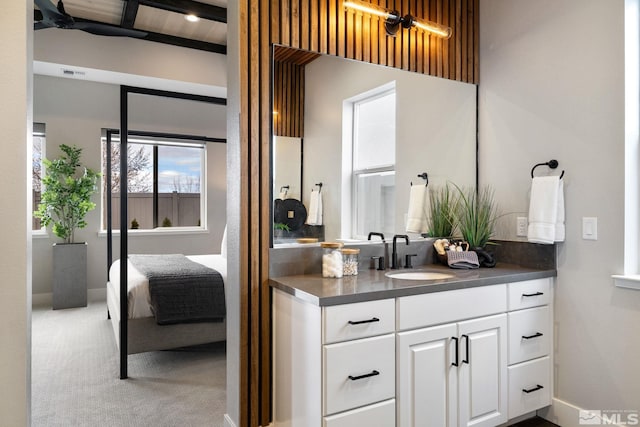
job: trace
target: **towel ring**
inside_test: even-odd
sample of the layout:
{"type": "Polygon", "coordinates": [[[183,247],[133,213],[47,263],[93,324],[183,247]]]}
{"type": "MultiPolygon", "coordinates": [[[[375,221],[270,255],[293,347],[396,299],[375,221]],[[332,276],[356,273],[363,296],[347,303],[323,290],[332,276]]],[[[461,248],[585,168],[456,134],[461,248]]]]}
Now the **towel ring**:
{"type": "MultiPolygon", "coordinates": [[[[429,182],[428,175],[426,172],[421,173],[423,174],[418,174],[417,177],[424,179],[426,182],[425,186],[428,186],[429,182]]],[[[411,181],[410,184],[411,185],[413,185],[411,181]]]]}
{"type": "MultiPolygon", "coordinates": [[[[531,170],[531,178],[534,178],[534,170],[539,166],[547,166],[552,169],[556,169],[557,168],[559,164],[557,160],[554,159],[550,160],[551,161],[536,164],[531,170]]],[[[563,170],[559,178],[560,179],[562,179],[564,175],[565,171],[563,170]]]]}

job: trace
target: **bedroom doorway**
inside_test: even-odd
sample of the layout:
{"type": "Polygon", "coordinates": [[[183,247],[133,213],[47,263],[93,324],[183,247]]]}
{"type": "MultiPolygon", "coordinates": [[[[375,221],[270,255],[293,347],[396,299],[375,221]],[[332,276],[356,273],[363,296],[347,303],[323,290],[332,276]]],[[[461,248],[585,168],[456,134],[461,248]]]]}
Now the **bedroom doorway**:
{"type": "MultiPolygon", "coordinates": [[[[106,306],[94,307],[91,302],[89,307],[66,311],[33,310],[33,425],[47,425],[59,415],[71,425],[91,425],[88,412],[103,413],[109,407],[118,407],[113,401],[94,399],[100,387],[112,386],[114,391],[125,392],[119,398],[119,418],[144,410],[151,418],[166,422],[171,405],[162,404],[167,395],[175,396],[183,406],[182,418],[203,416],[202,409],[225,413],[225,379],[226,364],[225,347],[218,344],[177,352],[158,351],[141,356],[132,356],[131,381],[118,380],[118,356],[111,327],[106,319],[106,306]],[[58,401],[64,396],[73,406],[66,407],[58,401]],[[61,357],[54,359],[46,352],[54,349],[61,357]],[[212,372],[211,378],[203,381],[203,372],[212,372]],[[54,373],[65,380],[51,380],[54,373]],[[62,334],[69,337],[70,341],[60,340],[62,334]],[[73,416],[74,408],[80,412],[73,416]],[[47,408],[40,403],[52,405],[47,408]],[[51,397],[41,399],[45,394],[51,397]]],[[[195,112],[188,105],[194,101],[170,98],[167,103],[149,94],[136,94],[132,103],[140,113],[133,113],[130,121],[136,129],[167,134],[206,135],[213,139],[206,142],[205,190],[201,197],[206,199],[199,230],[198,220],[191,221],[181,230],[180,221],[162,230],[142,230],[132,233],[130,220],[125,234],[130,250],[139,253],[161,252],[168,253],[183,252],[187,255],[206,253],[220,253],[226,215],[226,145],[221,141],[226,135],[226,113],[224,104],[217,104],[219,120],[205,111],[195,112]],[[205,128],[219,122],[221,126],[218,134],[193,130],[196,122],[202,122],[198,126],[205,128]],[[176,123],[182,112],[186,114],[185,123],[176,123]],[[157,110],[166,110],[168,116],[161,116],[157,110]]],[[[115,129],[118,124],[118,86],[39,77],[36,89],[54,90],[44,100],[36,93],[34,101],[34,115],[49,126],[49,149],[60,144],[61,130],[74,128],[79,144],[84,144],[86,158],[98,159],[102,157],[100,143],[94,135],[100,135],[100,127],[115,129]],[[76,111],[64,111],[69,117],[55,117],[60,108],[47,110],[50,100],[60,99],[63,93],[66,98],[77,96],[77,103],[69,102],[76,111]],[[91,99],[100,99],[103,105],[95,110],[95,118],[91,118],[91,99]],[[106,106],[115,107],[115,115],[105,112],[106,106]],[[81,85],[73,90],[73,84],[81,85]]],[[[106,232],[95,233],[95,227],[82,237],[90,242],[90,250],[95,266],[90,267],[90,276],[106,277],[106,232]]],[[[90,221],[98,227],[102,224],[100,206],[90,221]]],[[[125,425],[119,419],[114,418],[114,425],[125,425]]],[[[115,241],[120,244],[120,236],[116,232],[115,241]]],[[[190,160],[182,157],[183,164],[190,160]]],[[[114,258],[119,257],[117,249],[114,258]]]]}

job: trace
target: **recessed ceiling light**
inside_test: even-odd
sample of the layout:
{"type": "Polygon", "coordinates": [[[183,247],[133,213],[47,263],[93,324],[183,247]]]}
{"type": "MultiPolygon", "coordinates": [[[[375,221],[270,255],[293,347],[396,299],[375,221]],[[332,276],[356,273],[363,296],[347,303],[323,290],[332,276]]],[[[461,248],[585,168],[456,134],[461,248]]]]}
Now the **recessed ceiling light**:
{"type": "Polygon", "coordinates": [[[197,16],[192,14],[187,14],[189,15],[185,15],[185,19],[190,22],[197,22],[201,19],[197,16]]]}

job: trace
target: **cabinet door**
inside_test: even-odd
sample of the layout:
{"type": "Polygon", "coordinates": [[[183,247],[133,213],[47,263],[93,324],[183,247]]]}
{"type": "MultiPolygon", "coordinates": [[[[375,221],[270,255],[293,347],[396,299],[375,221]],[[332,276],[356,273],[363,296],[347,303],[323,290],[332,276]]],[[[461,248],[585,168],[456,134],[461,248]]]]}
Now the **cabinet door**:
{"type": "Polygon", "coordinates": [[[493,426],[506,422],[508,416],[507,405],[508,401],[507,386],[507,319],[506,314],[502,314],[458,323],[458,333],[460,337],[460,353],[461,363],[458,373],[459,422],[459,426],[493,426]]]}
{"type": "Polygon", "coordinates": [[[455,324],[450,324],[400,333],[397,336],[397,355],[398,377],[396,393],[397,407],[397,427],[422,426],[443,426],[453,427],[457,425],[457,401],[456,396],[457,368],[453,364],[456,359],[456,340],[451,338],[457,336],[457,328],[455,324]]]}

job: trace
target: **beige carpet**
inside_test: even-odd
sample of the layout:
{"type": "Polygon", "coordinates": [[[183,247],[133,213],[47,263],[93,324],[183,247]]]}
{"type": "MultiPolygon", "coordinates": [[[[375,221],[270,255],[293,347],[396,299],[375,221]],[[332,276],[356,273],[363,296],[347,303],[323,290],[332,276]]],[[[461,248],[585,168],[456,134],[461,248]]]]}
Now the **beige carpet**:
{"type": "Polygon", "coordinates": [[[129,356],[129,380],[119,380],[118,355],[110,323],[106,318],[106,303],[92,303],[88,307],[53,311],[49,308],[34,308],[32,319],[32,423],[33,427],[46,426],[141,426],[222,426],[226,405],[226,363],[224,342],[176,351],[152,352],[129,356]]]}

